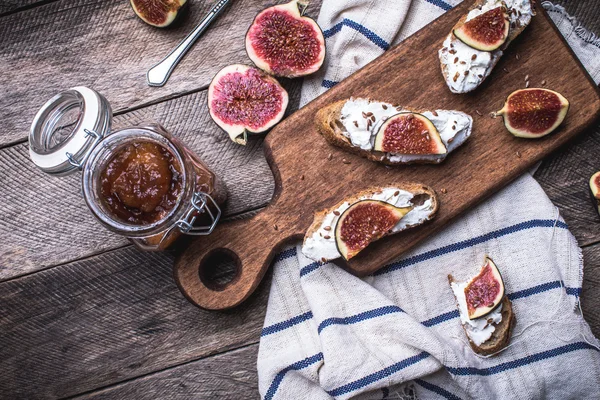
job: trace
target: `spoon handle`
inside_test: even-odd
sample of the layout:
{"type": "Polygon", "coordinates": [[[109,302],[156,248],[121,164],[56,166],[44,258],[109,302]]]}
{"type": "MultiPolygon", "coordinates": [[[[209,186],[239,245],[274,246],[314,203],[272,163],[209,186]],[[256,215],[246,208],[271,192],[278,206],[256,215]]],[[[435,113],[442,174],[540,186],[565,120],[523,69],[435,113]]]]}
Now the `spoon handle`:
{"type": "Polygon", "coordinates": [[[160,62],[147,71],[147,81],[149,86],[155,86],[159,87],[164,85],[175,67],[194,43],[206,29],[214,19],[218,16],[231,0],[219,0],[216,4],[205,17],[188,36],[160,62]]]}

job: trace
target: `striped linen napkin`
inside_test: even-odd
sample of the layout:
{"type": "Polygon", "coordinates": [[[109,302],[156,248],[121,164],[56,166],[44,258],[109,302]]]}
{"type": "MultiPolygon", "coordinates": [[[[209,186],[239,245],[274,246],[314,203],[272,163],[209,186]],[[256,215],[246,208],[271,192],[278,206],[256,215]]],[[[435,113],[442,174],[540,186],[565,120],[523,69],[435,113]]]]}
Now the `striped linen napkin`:
{"type": "MultiPolygon", "coordinates": [[[[329,263],[323,265],[304,258],[299,247],[289,247],[277,256],[265,323],[262,331],[258,358],[259,388],[263,399],[390,399],[395,398],[446,399],[531,399],[535,398],[576,399],[600,399],[600,362],[599,343],[581,316],[579,304],[583,269],[581,250],[556,209],[534,179],[527,174],[427,241],[372,276],[360,279],[329,263]],[[471,350],[461,326],[454,298],[447,281],[448,273],[464,280],[476,272],[488,253],[501,269],[517,320],[510,347],[492,358],[481,358],[471,350]]],[[[304,82],[302,97],[303,104],[322,93],[459,2],[450,0],[398,0],[394,1],[354,0],[324,0],[318,21],[326,36],[328,51],[325,69],[304,82]]],[[[600,80],[600,45],[559,7],[544,3],[564,35],[596,81],[600,80]]]]}

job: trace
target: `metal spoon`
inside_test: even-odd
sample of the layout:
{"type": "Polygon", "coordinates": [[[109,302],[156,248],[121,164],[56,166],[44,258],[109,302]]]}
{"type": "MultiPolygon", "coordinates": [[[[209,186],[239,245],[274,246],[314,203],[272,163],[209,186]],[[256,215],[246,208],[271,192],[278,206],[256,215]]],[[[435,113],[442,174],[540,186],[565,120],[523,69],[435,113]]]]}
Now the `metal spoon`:
{"type": "Polygon", "coordinates": [[[151,68],[147,73],[147,81],[149,86],[155,86],[159,87],[164,85],[175,67],[194,43],[206,29],[210,24],[222,11],[231,0],[219,0],[217,3],[205,17],[187,37],[160,62],[151,68]]]}

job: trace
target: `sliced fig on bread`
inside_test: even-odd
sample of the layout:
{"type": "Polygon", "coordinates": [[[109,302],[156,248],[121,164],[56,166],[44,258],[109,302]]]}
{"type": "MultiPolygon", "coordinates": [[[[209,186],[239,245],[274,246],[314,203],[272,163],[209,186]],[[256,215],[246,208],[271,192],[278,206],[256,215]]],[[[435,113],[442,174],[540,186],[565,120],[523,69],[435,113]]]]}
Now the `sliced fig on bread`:
{"type": "Polygon", "coordinates": [[[516,2],[501,2],[494,0],[477,0],[454,26],[444,41],[438,53],[442,73],[448,87],[452,93],[461,94],[476,90],[491,73],[506,49],[515,38],[528,26],[535,14],[535,1],[527,0],[516,2]]]}
{"type": "Polygon", "coordinates": [[[348,260],[355,256],[372,242],[374,242],[390,232],[391,230],[413,207],[397,207],[384,201],[376,200],[362,200],[353,204],[341,214],[335,228],[335,239],[338,250],[344,259],[348,260]]]}
{"type": "Polygon", "coordinates": [[[507,346],[510,340],[512,330],[516,322],[511,302],[505,294],[504,282],[498,268],[492,260],[486,256],[482,267],[477,275],[464,282],[457,282],[453,276],[449,274],[448,279],[456,300],[463,329],[469,341],[470,347],[476,352],[483,355],[493,355],[507,346]]]}
{"type": "Polygon", "coordinates": [[[447,151],[436,127],[430,120],[421,114],[409,112],[403,112],[389,118],[385,122],[380,128],[375,138],[374,150],[388,153],[418,155],[445,154],[447,151]]]}
{"type": "Polygon", "coordinates": [[[476,319],[487,315],[495,309],[500,303],[505,294],[504,283],[501,275],[498,269],[494,263],[490,258],[486,257],[485,262],[478,275],[472,278],[464,290],[467,305],[468,315],[470,319],[476,319]]]}
{"type": "Polygon", "coordinates": [[[315,116],[315,124],[318,131],[329,143],[359,156],[388,165],[416,164],[420,163],[435,164],[441,163],[452,152],[466,142],[472,132],[473,120],[468,114],[453,110],[416,110],[386,102],[363,98],[350,98],[335,102],[320,109],[315,116]]]}
{"type": "Polygon", "coordinates": [[[324,262],[343,257],[348,261],[365,249],[371,243],[385,236],[397,233],[422,224],[434,217],[438,209],[438,200],[436,194],[430,187],[420,184],[410,184],[402,183],[383,187],[373,187],[341,200],[336,204],[329,208],[316,212],[312,223],[306,233],[302,247],[302,252],[307,258],[317,261],[324,262]]]}
{"type": "Polygon", "coordinates": [[[466,22],[461,26],[453,31],[454,35],[465,44],[475,49],[483,51],[492,51],[501,47],[506,41],[508,37],[510,26],[507,10],[504,6],[499,6],[476,17],[466,22]]]}

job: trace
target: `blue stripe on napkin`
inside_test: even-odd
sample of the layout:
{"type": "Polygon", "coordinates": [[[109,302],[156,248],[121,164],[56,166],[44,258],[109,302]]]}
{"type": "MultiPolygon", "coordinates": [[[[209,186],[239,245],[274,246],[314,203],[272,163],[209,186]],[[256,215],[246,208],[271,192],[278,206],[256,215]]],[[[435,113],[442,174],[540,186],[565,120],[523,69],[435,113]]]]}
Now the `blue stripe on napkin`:
{"type": "Polygon", "coordinates": [[[395,313],[400,313],[404,312],[400,307],[396,306],[385,306],[371,310],[347,317],[335,318],[329,318],[322,321],[319,325],[318,330],[319,335],[323,329],[329,326],[334,325],[347,325],[352,324],[390,314],[395,313]]]}
{"type": "Polygon", "coordinates": [[[338,396],[352,392],[362,388],[387,377],[395,373],[421,361],[430,355],[425,351],[394,364],[381,370],[357,380],[332,390],[326,392],[332,396],[338,396]]]}
{"type": "Polygon", "coordinates": [[[439,395],[447,399],[452,400],[462,400],[461,398],[442,388],[438,386],[420,379],[415,379],[414,382],[426,389],[439,395]]]}
{"type": "Polygon", "coordinates": [[[275,394],[281,382],[287,373],[292,370],[300,370],[306,368],[311,365],[323,360],[323,353],[318,353],[306,358],[287,367],[278,373],[268,389],[264,398],[264,400],[271,400],[275,394]]]}
{"type": "Polygon", "coordinates": [[[518,368],[533,363],[558,356],[567,353],[579,350],[588,349],[592,349],[598,351],[595,347],[585,342],[575,342],[556,348],[538,353],[508,362],[502,363],[492,367],[486,368],[464,367],[458,368],[450,367],[446,367],[451,374],[458,375],[472,375],[487,376],[499,373],[508,370],[518,368]]]}
{"type": "Polygon", "coordinates": [[[342,27],[346,26],[357,31],[367,38],[370,41],[385,51],[391,46],[383,39],[375,33],[364,26],[350,19],[345,18],[341,21],[329,29],[323,31],[323,34],[326,39],[331,37],[341,31],[342,27]]]}
{"type": "Polygon", "coordinates": [[[262,329],[261,333],[261,337],[262,337],[284,330],[307,320],[312,319],[313,315],[311,311],[302,314],[294,317],[285,321],[268,326],[262,329]]]}

